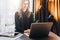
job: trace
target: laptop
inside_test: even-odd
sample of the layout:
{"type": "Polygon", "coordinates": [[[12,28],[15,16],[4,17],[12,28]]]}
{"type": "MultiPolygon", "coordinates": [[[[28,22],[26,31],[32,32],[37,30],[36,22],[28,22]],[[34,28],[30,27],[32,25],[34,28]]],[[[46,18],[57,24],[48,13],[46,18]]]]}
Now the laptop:
{"type": "Polygon", "coordinates": [[[48,37],[48,35],[50,31],[53,24],[52,22],[42,22],[38,23],[32,23],[31,26],[30,30],[31,29],[29,36],[29,38],[41,38],[48,37]]]}

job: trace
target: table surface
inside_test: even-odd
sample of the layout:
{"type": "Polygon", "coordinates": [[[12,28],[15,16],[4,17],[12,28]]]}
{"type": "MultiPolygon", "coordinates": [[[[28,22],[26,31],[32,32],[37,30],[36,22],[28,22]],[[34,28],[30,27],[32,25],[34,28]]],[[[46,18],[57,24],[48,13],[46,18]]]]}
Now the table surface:
{"type": "Polygon", "coordinates": [[[30,39],[28,36],[24,35],[17,39],[18,40],[60,40],[60,37],[53,33],[54,32],[49,32],[49,37],[44,38],[34,39],[30,39]]]}

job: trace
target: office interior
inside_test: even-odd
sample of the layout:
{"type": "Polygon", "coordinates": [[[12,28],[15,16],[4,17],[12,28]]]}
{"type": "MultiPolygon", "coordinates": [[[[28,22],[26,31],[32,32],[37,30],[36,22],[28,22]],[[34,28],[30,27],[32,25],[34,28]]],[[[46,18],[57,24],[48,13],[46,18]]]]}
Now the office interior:
{"type": "MultiPolygon", "coordinates": [[[[14,20],[15,13],[17,10],[19,6],[20,4],[21,6],[20,2],[21,4],[21,0],[0,0],[0,31],[1,33],[10,32],[15,32],[15,18],[14,20]]],[[[55,20],[56,24],[55,23],[56,26],[52,29],[55,34],[59,36],[60,36],[60,0],[48,0],[47,6],[48,10],[51,14],[51,16],[52,14],[55,20]]],[[[30,9],[32,13],[33,11],[33,16],[34,14],[33,18],[34,22],[36,20],[35,16],[36,16],[38,9],[39,11],[40,4],[40,0],[30,0],[30,9]]],[[[47,0],[45,0],[45,1],[46,1],[47,0]]]]}

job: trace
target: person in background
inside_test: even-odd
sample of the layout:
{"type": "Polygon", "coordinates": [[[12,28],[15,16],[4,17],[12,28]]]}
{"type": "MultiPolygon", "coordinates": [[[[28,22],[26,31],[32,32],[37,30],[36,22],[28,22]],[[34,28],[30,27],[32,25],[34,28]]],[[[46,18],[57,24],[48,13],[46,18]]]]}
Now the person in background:
{"type": "Polygon", "coordinates": [[[38,19],[39,21],[40,22],[48,22],[49,17],[50,13],[48,10],[47,5],[47,0],[40,0],[40,6],[37,12],[36,11],[36,16],[35,16],[37,21],[38,19]]]}
{"type": "Polygon", "coordinates": [[[21,7],[20,5],[21,9],[19,7],[19,9],[15,14],[15,27],[16,25],[15,30],[16,28],[15,32],[19,32],[22,33],[27,32],[25,33],[30,33],[30,26],[33,21],[33,15],[30,11],[29,6],[30,8],[29,4],[30,6],[30,1],[28,0],[22,0],[22,4],[21,7]]]}

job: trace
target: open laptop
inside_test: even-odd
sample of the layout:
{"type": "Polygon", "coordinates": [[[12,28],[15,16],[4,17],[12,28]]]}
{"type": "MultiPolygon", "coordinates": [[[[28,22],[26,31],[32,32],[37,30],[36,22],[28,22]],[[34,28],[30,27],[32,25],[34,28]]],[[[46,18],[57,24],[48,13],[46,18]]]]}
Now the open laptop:
{"type": "Polygon", "coordinates": [[[52,22],[41,22],[39,23],[33,23],[31,24],[31,28],[29,29],[31,29],[29,37],[32,38],[41,38],[48,37],[48,35],[53,24],[52,22]]]}

